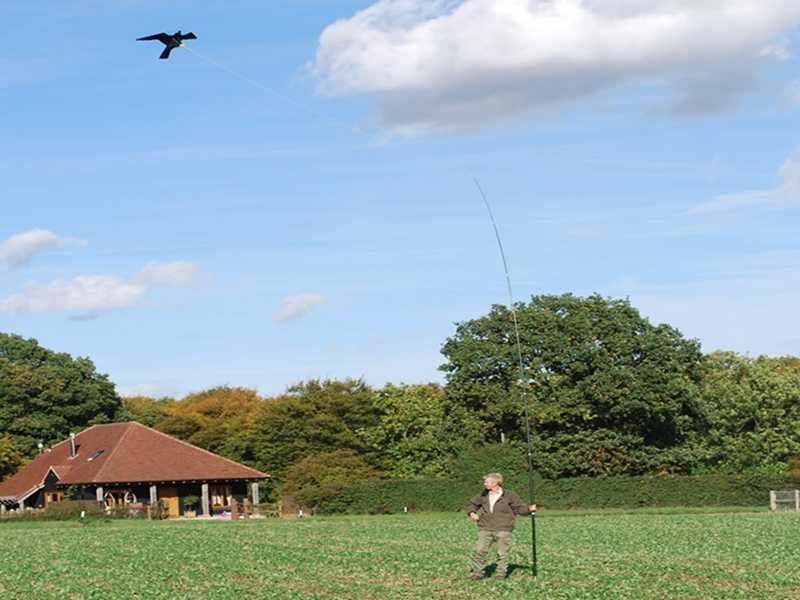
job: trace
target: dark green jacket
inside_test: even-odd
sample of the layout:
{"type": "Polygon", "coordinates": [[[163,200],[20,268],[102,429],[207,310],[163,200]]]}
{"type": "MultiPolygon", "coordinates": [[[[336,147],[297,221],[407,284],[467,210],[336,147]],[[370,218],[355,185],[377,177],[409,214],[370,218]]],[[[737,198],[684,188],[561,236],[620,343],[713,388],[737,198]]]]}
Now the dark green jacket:
{"type": "Polygon", "coordinates": [[[529,505],[524,502],[512,491],[503,489],[503,493],[495,504],[493,513],[490,509],[488,491],[486,490],[481,494],[472,498],[464,508],[467,515],[473,512],[477,513],[479,517],[478,525],[480,529],[484,529],[492,531],[513,531],[516,516],[530,514],[529,505]]]}

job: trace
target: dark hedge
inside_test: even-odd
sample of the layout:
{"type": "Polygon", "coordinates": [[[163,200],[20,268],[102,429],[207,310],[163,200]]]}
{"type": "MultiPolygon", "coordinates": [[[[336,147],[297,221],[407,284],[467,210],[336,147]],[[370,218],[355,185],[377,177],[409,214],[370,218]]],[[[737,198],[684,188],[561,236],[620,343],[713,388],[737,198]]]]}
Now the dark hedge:
{"type": "MultiPolygon", "coordinates": [[[[654,475],[634,477],[619,476],[590,478],[586,477],[555,480],[535,479],[535,501],[546,508],[559,509],[662,507],[768,506],[770,489],[800,489],[800,476],[760,475],[704,475],[692,476],[654,475]]],[[[479,482],[451,480],[377,480],[348,485],[331,485],[316,510],[319,514],[351,513],[349,514],[402,513],[405,506],[410,511],[459,511],[470,497],[480,492],[482,488],[479,482]]],[[[504,486],[514,490],[523,497],[527,498],[527,480],[513,479],[504,486]]]]}

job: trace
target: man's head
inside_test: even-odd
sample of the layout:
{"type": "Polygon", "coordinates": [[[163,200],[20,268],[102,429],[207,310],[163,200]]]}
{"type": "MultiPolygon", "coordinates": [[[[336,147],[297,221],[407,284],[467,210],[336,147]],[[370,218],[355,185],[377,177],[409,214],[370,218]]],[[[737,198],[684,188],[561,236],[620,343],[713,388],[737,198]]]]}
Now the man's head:
{"type": "Polygon", "coordinates": [[[500,488],[503,482],[503,478],[501,474],[497,473],[489,473],[484,476],[484,486],[486,490],[491,491],[495,491],[500,488]]]}

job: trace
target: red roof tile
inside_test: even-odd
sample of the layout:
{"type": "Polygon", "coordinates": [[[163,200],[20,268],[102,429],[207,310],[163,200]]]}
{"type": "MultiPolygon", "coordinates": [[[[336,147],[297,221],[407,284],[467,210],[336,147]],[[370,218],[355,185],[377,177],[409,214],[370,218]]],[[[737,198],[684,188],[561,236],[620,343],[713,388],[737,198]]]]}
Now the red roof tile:
{"type": "Polygon", "coordinates": [[[128,422],[93,426],[76,435],[77,455],[73,458],[69,457],[70,444],[69,440],[58,443],[50,450],[39,455],[8,480],[0,483],[0,498],[23,498],[40,487],[52,467],[61,485],[207,480],[255,480],[267,478],[268,475],[182,441],[135,422],[128,422]]]}

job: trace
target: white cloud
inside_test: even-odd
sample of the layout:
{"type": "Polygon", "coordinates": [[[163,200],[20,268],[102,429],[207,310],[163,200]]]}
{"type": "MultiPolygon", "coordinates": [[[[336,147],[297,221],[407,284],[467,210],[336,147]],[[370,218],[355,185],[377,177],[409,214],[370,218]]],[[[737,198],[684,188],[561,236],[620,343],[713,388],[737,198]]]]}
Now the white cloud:
{"type": "Polygon", "coordinates": [[[317,307],[321,305],[325,302],[325,298],[321,295],[313,293],[304,293],[283,298],[279,307],[274,315],[274,320],[278,322],[284,322],[304,317],[317,307]]]}
{"type": "Polygon", "coordinates": [[[188,286],[193,284],[197,275],[197,267],[192,262],[186,261],[175,261],[166,263],[150,262],[142,269],[137,277],[137,281],[150,285],[183,286],[188,286]]]}
{"type": "Polygon", "coordinates": [[[60,312],[70,313],[70,319],[77,321],[87,321],[92,320],[109,311],[131,308],[141,303],[152,289],[159,286],[181,286],[190,285],[194,280],[197,269],[193,263],[186,261],[178,261],[169,263],[150,262],[131,280],[109,275],[81,275],[68,280],[58,279],[48,283],[30,282],[25,285],[24,292],[0,299],[0,313],[27,314],[38,314],[60,312]]]}
{"type": "Polygon", "coordinates": [[[780,183],[775,187],[770,189],[756,190],[738,193],[721,195],[714,199],[697,205],[691,209],[689,213],[703,213],[725,211],[748,207],[763,205],[776,205],[800,202],[800,150],[783,163],[779,171],[780,183]]]}
{"type": "Polygon", "coordinates": [[[325,94],[370,94],[378,100],[380,124],[400,134],[417,134],[440,130],[468,128],[537,111],[550,110],[626,83],[666,83],[674,95],[660,109],[677,115],[699,115],[728,108],[756,86],[763,63],[788,58],[790,49],[785,36],[800,23],[800,2],[780,0],[380,0],[349,18],[329,25],[321,35],[313,69],[325,94]]]}
{"type": "Polygon", "coordinates": [[[48,248],[72,244],[86,244],[82,240],[61,237],[46,229],[34,229],[12,235],[0,244],[0,264],[13,268],[24,266],[32,260],[35,255],[48,248]]]}
{"type": "Polygon", "coordinates": [[[93,315],[111,310],[127,308],[136,304],[142,300],[147,290],[145,285],[127,282],[116,277],[100,275],[82,275],[69,280],[56,280],[45,284],[33,282],[27,284],[23,293],[0,300],[0,312],[8,312],[17,314],[58,312],[62,311],[75,312],[85,315],[93,315]]]}

